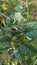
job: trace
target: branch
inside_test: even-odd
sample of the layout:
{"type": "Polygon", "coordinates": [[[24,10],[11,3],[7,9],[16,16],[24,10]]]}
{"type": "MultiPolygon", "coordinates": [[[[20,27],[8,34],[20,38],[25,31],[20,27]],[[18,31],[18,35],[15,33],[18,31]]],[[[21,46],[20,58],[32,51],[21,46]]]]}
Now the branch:
{"type": "Polygon", "coordinates": [[[1,15],[8,19],[9,17],[4,14],[0,12],[0,16],[1,15]]]}

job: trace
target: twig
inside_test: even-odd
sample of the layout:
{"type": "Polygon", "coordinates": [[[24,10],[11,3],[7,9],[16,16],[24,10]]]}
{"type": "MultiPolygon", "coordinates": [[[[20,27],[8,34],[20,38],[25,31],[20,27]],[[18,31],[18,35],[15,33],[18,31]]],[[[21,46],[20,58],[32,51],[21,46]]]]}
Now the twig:
{"type": "Polygon", "coordinates": [[[1,15],[8,19],[9,17],[4,14],[0,12],[0,16],[1,15]]]}

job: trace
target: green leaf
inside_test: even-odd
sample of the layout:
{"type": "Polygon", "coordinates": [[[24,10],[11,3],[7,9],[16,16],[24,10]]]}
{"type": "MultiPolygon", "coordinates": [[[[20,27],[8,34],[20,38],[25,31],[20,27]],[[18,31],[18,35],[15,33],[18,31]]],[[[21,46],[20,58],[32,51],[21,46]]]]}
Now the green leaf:
{"type": "Polygon", "coordinates": [[[30,44],[23,44],[25,45],[21,44],[20,51],[21,54],[25,56],[25,55],[30,56],[32,56],[37,55],[37,49],[33,46],[30,44]]]}
{"type": "Polygon", "coordinates": [[[26,33],[26,36],[32,38],[33,39],[37,39],[37,30],[36,30],[26,33]]]}
{"type": "Polygon", "coordinates": [[[23,14],[23,12],[25,12],[22,6],[18,5],[14,8],[15,12],[19,12],[19,13],[23,14]]]}
{"type": "Polygon", "coordinates": [[[37,47],[37,39],[33,40],[29,43],[32,44],[36,49],[37,47]]]}
{"type": "Polygon", "coordinates": [[[25,32],[29,32],[37,29],[37,22],[29,22],[24,25],[26,26],[25,29],[26,27],[25,32]]]}
{"type": "Polygon", "coordinates": [[[9,35],[2,35],[4,36],[0,36],[0,42],[5,42],[6,40],[6,42],[10,40],[11,42],[11,36],[9,35]]]}

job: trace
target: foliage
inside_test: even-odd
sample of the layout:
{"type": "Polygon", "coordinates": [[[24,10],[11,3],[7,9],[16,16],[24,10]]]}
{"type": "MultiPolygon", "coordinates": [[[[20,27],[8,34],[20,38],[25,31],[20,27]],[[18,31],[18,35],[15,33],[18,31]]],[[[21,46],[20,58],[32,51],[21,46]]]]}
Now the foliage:
{"type": "Polygon", "coordinates": [[[27,10],[26,12],[22,5],[19,4],[20,1],[16,0],[7,0],[9,1],[4,0],[0,0],[0,6],[1,4],[0,9],[0,65],[37,65],[37,22],[36,21],[32,22],[34,21],[30,22],[28,20],[26,16],[26,20],[24,16],[28,15],[26,14],[27,10]],[[3,5],[4,2],[4,7],[3,5]],[[10,5],[10,9],[9,7],[10,5]]]}

